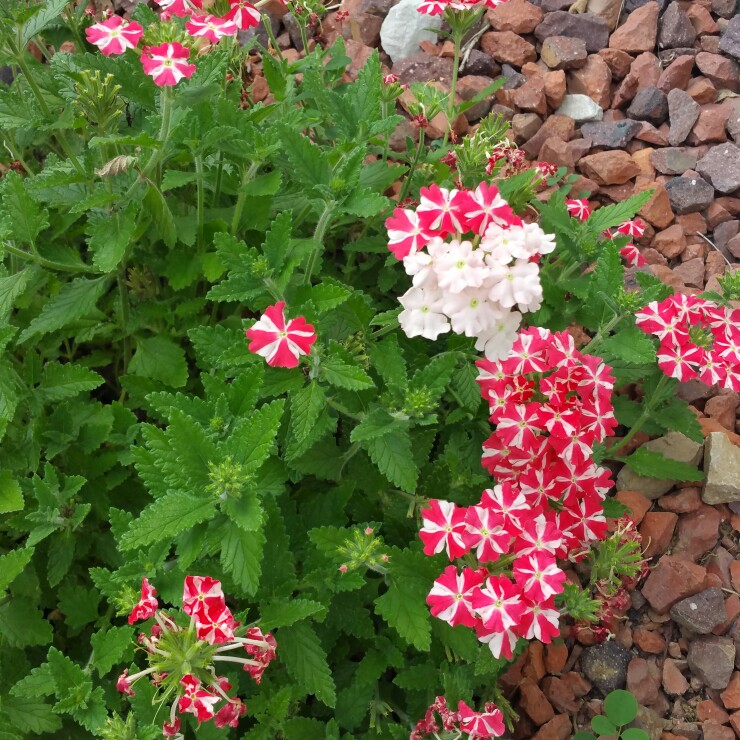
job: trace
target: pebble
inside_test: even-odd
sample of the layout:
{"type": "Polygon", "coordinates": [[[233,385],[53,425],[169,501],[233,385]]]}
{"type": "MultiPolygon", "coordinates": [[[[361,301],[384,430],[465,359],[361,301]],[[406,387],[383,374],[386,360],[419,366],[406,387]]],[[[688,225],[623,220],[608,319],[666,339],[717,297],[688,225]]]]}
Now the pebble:
{"type": "Polygon", "coordinates": [[[534,723],[539,726],[544,724],[553,718],[555,713],[551,704],[536,682],[529,678],[524,678],[519,685],[520,695],[520,705],[534,723]]]}
{"type": "Polygon", "coordinates": [[[535,47],[530,43],[513,32],[509,31],[496,32],[492,31],[484,34],[481,38],[481,49],[499,62],[507,63],[520,68],[528,62],[534,62],[537,58],[535,47]]]}
{"type": "Polygon", "coordinates": [[[719,46],[720,50],[740,60],[740,15],[737,15],[729,21],[725,30],[720,39],[719,46]]]}
{"type": "Polygon", "coordinates": [[[587,51],[594,53],[608,46],[609,38],[609,30],[606,22],[601,18],[590,13],[574,14],[563,10],[552,12],[547,14],[544,19],[535,30],[535,35],[540,42],[552,36],[564,36],[580,38],[585,42],[587,51]]]}
{"type": "Polygon", "coordinates": [[[649,2],[628,15],[623,25],[618,28],[611,36],[609,42],[609,48],[617,49],[630,53],[652,52],[655,46],[658,29],[658,20],[660,9],[656,2],[649,2]]]}
{"type": "Polygon", "coordinates": [[[656,512],[647,512],[639,529],[643,544],[643,556],[648,559],[664,554],[670,544],[678,519],[678,515],[670,512],[656,512]]]}
{"type": "Polygon", "coordinates": [[[702,178],[698,177],[680,177],[674,178],[665,185],[673,211],[679,215],[701,211],[708,207],[714,198],[714,188],[702,178]]]}
{"type": "Polygon", "coordinates": [[[661,49],[673,49],[693,46],[697,34],[688,16],[681,8],[678,2],[671,2],[666,9],[661,19],[658,42],[661,49]]]}
{"type": "Polygon", "coordinates": [[[685,559],[669,555],[663,555],[658,562],[657,566],[651,570],[642,588],[643,595],[658,614],[665,614],[677,602],[702,590],[706,574],[705,568],[685,559]]]}
{"type": "Polygon", "coordinates": [[[660,672],[655,664],[649,662],[645,659],[640,657],[635,657],[630,660],[627,670],[626,689],[635,696],[639,704],[644,705],[649,705],[653,704],[658,700],[660,684],[660,672]]]}
{"type": "Polygon", "coordinates": [[[699,104],[691,97],[689,93],[679,89],[673,89],[667,95],[670,124],[668,139],[670,146],[677,146],[684,142],[690,133],[699,116],[700,110],[699,104]]]}
{"type": "Polygon", "coordinates": [[[702,492],[702,500],[707,504],[716,504],[740,501],[740,449],[731,443],[727,435],[721,432],[712,432],[706,438],[705,480],[702,492]]]}
{"type": "Polygon", "coordinates": [[[726,616],[724,605],[724,598],[722,590],[718,588],[710,588],[693,595],[676,603],[670,610],[670,615],[677,624],[697,634],[709,634],[718,625],[724,623],[726,616]]]}
{"type": "Polygon", "coordinates": [[[651,162],[653,166],[659,173],[667,175],[679,175],[689,169],[694,169],[698,160],[697,153],[695,149],[691,147],[664,147],[666,148],[655,149],[651,155],[651,162]]]}
{"type": "Polygon", "coordinates": [[[685,694],[689,688],[689,684],[679,668],[677,662],[671,658],[666,658],[663,664],[662,681],[663,688],[670,696],[679,696],[685,694]]]}
{"type": "Polygon", "coordinates": [[[730,637],[719,637],[711,635],[698,638],[690,643],[688,655],[688,664],[693,674],[700,679],[707,688],[719,690],[724,690],[728,685],[733,671],[735,659],[735,643],[730,637]]]}
{"type": "Polygon", "coordinates": [[[540,7],[525,0],[506,0],[508,1],[488,10],[487,17],[494,31],[511,31],[518,34],[527,34],[533,32],[543,19],[544,13],[540,7]]]}
{"type": "Polygon", "coordinates": [[[561,70],[568,70],[583,67],[586,63],[588,54],[584,40],[576,37],[558,36],[546,38],[543,43],[540,55],[545,64],[552,69],[561,70]]]}
{"type": "Polygon", "coordinates": [[[633,119],[647,121],[655,126],[659,126],[667,119],[669,111],[667,97],[665,93],[656,87],[646,87],[638,91],[627,110],[627,114],[633,119]]]}
{"type": "Polygon", "coordinates": [[[588,177],[601,185],[618,185],[626,183],[640,172],[639,168],[627,152],[617,150],[600,152],[583,157],[579,163],[579,169],[588,177]]]}
{"type": "Polygon", "coordinates": [[[600,121],[603,117],[603,109],[594,102],[591,98],[586,95],[578,94],[566,94],[562,104],[556,112],[557,115],[566,116],[577,122],[600,121]]]}
{"type": "Polygon", "coordinates": [[[699,160],[696,167],[698,172],[710,182],[717,191],[724,194],[729,194],[740,188],[740,147],[730,143],[725,143],[711,148],[707,154],[699,160]]]}
{"type": "Polygon", "coordinates": [[[581,659],[581,667],[584,673],[597,689],[605,696],[612,691],[624,687],[627,677],[627,668],[631,658],[630,652],[614,641],[610,641],[584,649],[581,659]]]}
{"type": "Polygon", "coordinates": [[[380,37],[382,46],[393,62],[409,57],[419,52],[419,43],[425,40],[435,44],[437,40],[437,32],[442,26],[442,15],[431,16],[418,13],[418,0],[401,0],[395,6],[391,7],[381,26],[380,37]]]}
{"type": "Polygon", "coordinates": [[[662,654],[666,647],[666,643],[662,636],[653,630],[637,627],[633,633],[633,640],[635,645],[642,651],[651,654],[662,654]]]}

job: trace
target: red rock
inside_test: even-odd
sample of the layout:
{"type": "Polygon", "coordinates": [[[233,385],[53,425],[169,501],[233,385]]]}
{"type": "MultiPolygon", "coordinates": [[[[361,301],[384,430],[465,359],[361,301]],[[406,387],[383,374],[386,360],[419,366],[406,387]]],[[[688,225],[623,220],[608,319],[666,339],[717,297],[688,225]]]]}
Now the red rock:
{"type": "Polygon", "coordinates": [[[674,214],[672,210],[667,192],[663,183],[657,181],[653,181],[643,177],[638,177],[635,183],[634,193],[641,192],[645,190],[654,190],[650,200],[639,210],[639,215],[647,221],[654,227],[660,229],[664,229],[672,223],[674,219],[674,214]]]}
{"type": "Polygon", "coordinates": [[[657,128],[647,121],[640,121],[641,128],[635,137],[638,140],[651,144],[662,147],[668,146],[668,139],[666,133],[662,130],[666,124],[661,125],[661,127],[657,128]]]}
{"type": "Polygon", "coordinates": [[[644,548],[643,555],[648,559],[662,554],[667,550],[673,535],[678,519],[676,514],[669,512],[648,512],[645,516],[639,530],[641,535],[644,548]]]}
{"type": "Polygon", "coordinates": [[[683,227],[678,224],[675,224],[657,233],[653,239],[652,246],[660,253],[669,259],[675,258],[683,251],[686,246],[686,240],[683,227]]]}
{"type": "Polygon", "coordinates": [[[511,122],[511,127],[514,138],[519,144],[529,140],[538,132],[542,125],[542,119],[536,113],[520,113],[514,115],[511,122]]]}
{"type": "Polygon", "coordinates": [[[730,717],[730,723],[737,736],[740,737],[740,711],[733,713],[730,717]]]}
{"type": "Polygon", "coordinates": [[[687,139],[687,143],[694,145],[700,144],[719,143],[723,142],[727,140],[726,128],[726,123],[729,116],[729,110],[722,105],[713,105],[704,107],[701,111],[687,139]]]}
{"type": "Polygon", "coordinates": [[[725,690],[720,693],[720,698],[725,709],[730,710],[736,710],[740,709],[740,672],[735,671],[732,676],[728,685],[725,690]]]}
{"type": "Polygon", "coordinates": [[[623,490],[618,492],[615,496],[616,500],[628,507],[630,516],[638,526],[645,515],[652,505],[652,501],[646,497],[642,493],[635,491],[623,490]]]}
{"type": "Polygon", "coordinates": [[[612,74],[610,68],[601,56],[597,54],[593,54],[588,57],[585,65],[579,69],[574,69],[568,73],[567,91],[571,94],[585,94],[604,109],[608,109],[611,101],[611,84],[612,74]]]}
{"type": "Polygon", "coordinates": [[[547,112],[547,104],[545,92],[544,80],[540,77],[532,77],[525,82],[522,86],[513,91],[512,96],[512,101],[521,111],[532,112],[544,117],[547,112]]]}
{"type": "MultiPolygon", "coordinates": [[[[367,61],[374,52],[374,49],[360,42],[353,39],[345,40],[345,48],[347,56],[352,60],[345,72],[349,81],[355,81],[360,71],[365,65],[367,61]]],[[[290,49],[283,52],[283,56],[288,58],[287,51],[294,51],[290,49]]]]}
{"type": "Polygon", "coordinates": [[[562,675],[561,679],[566,683],[567,683],[577,698],[582,698],[589,694],[592,688],[592,686],[588,680],[579,673],[573,672],[569,672],[562,675]]]}
{"type": "MultiPolygon", "coordinates": [[[[707,223],[701,213],[695,212],[696,213],[683,214],[676,217],[676,222],[682,226],[687,237],[697,234],[707,234],[707,223]]],[[[707,244],[702,239],[701,244],[707,244]]]]}
{"type": "Polygon", "coordinates": [[[696,715],[699,722],[711,721],[721,725],[729,722],[729,716],[718,704],[713,701],[708,699],[698,703],[696,707],[696,715]]]}
{"type": "Polygon", "coordinates": [[[740,561],[734,560],[730,565],[730,574],[732,586],[733,590],[740,592],[740,561]]]}
{"type": "Polygon", "coordinates": [[[680,265],[673,268],[675,274],[682,279],[686,286],[695,288],[702,290],[705,283],[705,269],[704,260],[700,257],[684,260],[680,265]]]}
{"type": "Polygon", "coordinates": [[[542,60],[550,69],[565,70],[578,68],[586,65],[587,55],[585,42],[581,38],[562,36],[554,36],[544,40],[540,54],[542,60]]]}
{"type": "Polygon", "coordinates": [[[735,733],[731,728],[717,724],[711,721],[702,723],[703,740],[735,740],[735,733]]]}
{"type": "Polygon", "coordinates": [[[734,92],[740,92],[740,65],[734,60],[715,53],[699,52],[696,57],[696,64],[700,71],[704,75],[716,85],[721,88],[727,88],[734,92]]]}
{"type": "Polygon", "coordinates": [[[537,57],[535,47],[512,31],[492,32],[484,33],[481,39],[481,49],[497,61],[510,64],[516,67],[522,67],[525,63],[536,61],[537,57]]]}
{"type": "Polygon", "coordinates": [[[627,679],[626,688],[633,694],[640,704],[644,705],[648,705],[652,704],[658,700],[660,680],[655,674],[647,660],[639,657],[635,657],[629,662],[627,670],[627,679]]]}
{"type": "Polygon", "coordinates": [[[653,52],[657,38],[659,7],[657,2],[649,2],[633,11],[627,16],[625,23],[613,32],[609,41],[609,47],[630,53],[653,52]]]}
{"type": "Polygon", "coordinates": [[[540,149],[546,140],[551,137],[556,137],[568,142],[575,136],[575,124],[574,120],[566,116],[558,115],[551,115],[545,121],[536,134],[523,145],[522,148],[530,159],[534,160],[538,158],[540,149]]]}
{"type": "Polygon", "coordinates": [[[572,736],[573,730],[571,720],[567,714],[560,714],[541,727],[539,731],[532,737],[532,740],[567,740],[572,736]]]}
{"type": "Polygon", "coordinates": [[[717,92],[715,87],[711,81],[704,77],[695,77],[687,85],[686,90],[691,97],[699,104],[705,104],[712,103],[716,100],[717,92]]]}
{"type": "Polygon", "coordinates": [[[565,72],[561,70],[557,70],[544,74],[545,94],[548,106],[555,111],[562,105],[566,92],[566,79],[565,72]]]}
{"type": "Polygon", "coordinates": [[[540,681],[546,674],[544,659],[544,644],[534,641],[529,643],[525,654],[526,658],[522,670],[524,676],[532,679],[536,682],[540,681]]]}
{"type": "Polygon", "coordinates": [[[719,528],[721,516],[715,507],[705,505],[696,511],[681,517],[678,527],[677,542],[673,549],[674,555],[683,555],[695,561],[715,546],[719,537],[719,528]]]}
{"type": "Polygon", "coordinates": [[[548,644],[545,648],[545,668],[549,674],[560,674],[567,663],[568,655],[568,649],[566,644],[562,642],[555,642],[548,644]]]}
{"type": "Polygon", "coordinates": [[[675,661],[669,658],[666,658],[663,665],[662,680],[663,687],[667,694],[674,696],[679,696],[684,694],[689,688],[689,684],[679,669],[675,661]]]}
{"type": "Polygon", "coordinates": [[[707,400],[705,407],[705,415],[718,421],[722,426],[731,431],[734,431],[735,425],[735,419],[738,406],[738,394],[730,392],[724,392],[707,400]]]}
{"type": "Polygon", "coordinates": [[[666,645],[664,638],[656,631],[638,627],[633,632],[633,640],[635,645],[644,652],[652,654],[661,654],[664,652],[666,645]]]}
{"type": "Polygon", "coordinates": [[[543,11],[537,6],[525,0],[509,0],[487,11],[487,17],[494,31],[509,31],[518,34],[524,34],[531,33],[537,27],[544,17],[543,11]]]}
{"type": "Polygon", "coordinates": [[[559,677],[549,676],[542,680],[542,689],[545,695],[554,708],[559,712],[570,713],[576,713],[580,708],[583,700],[576,699],[570,686],[559,677]]]}
{"type": "Polygon", "coordinates": [[[658,614],[664,614],[676,603],[682,599],[695,594],[702,590],[706,573],[706,569],[687,560],[675,556],[663,555],[656,566],[649,574],[642,588],[642,594],[658,614]]]}
{"type": "Polygon", "coordinates": [[[623,151],[614,150],[595,153],[582,158],[579,163],[579,168],[585,175],[601,185],[623,184],[639,174],[639,168],[628,154],[623,151]]]}
{"type": "Polygon", "coordinates": [[[716,34],[719,30],[709,11],[698,3],[691,3],[687,10],[687,14],[699,37],[708,34],[716,34]]]}
{"type": "Polygon", "coordinates": [[[685,90],[689,84],[694,64],[694,56],[684,55],[678,57],[667,67],[662,72],[656,86],[661,90],[667,94],[670,90],[675,89],[685,90]]]}
{"type": "Polygon", "coordinates": [[[520,697],[519,704],[536,725],[543,725],[554,717],[554,711],[546,696],[535,682],[529,678],[525,678],[519,685],[520,693],[520,697]]]}
{"type": "MultiPolygon", "coordinates": [[[[726,620],[721,624],[712,629],[712,634],[719,636],[725,635],[731,627],[740,613],[740,598],[737,594],[733,593],[726,598],[724,604],[726,615],[726,620]]],[[[721,585],[722,580],[718,577],[721,585]]]]}
{"type": "Polygon", "coordinates": [[[605,61],[612,73],[612,77],[619,80],[623,79],[629,72],[632,61],[632,57],[625,52],[618,49],[601,49],[598,53],[605,61]]]}
{"type": "Polygon", "coordinates": [[[689,488],[681,489],[673,493],[662,496],[658,501],[659,506],[664,510],[679,514],[691,513],[701,507],[702,503],[700,496],[700,489],[691,487],[689,488]]]}

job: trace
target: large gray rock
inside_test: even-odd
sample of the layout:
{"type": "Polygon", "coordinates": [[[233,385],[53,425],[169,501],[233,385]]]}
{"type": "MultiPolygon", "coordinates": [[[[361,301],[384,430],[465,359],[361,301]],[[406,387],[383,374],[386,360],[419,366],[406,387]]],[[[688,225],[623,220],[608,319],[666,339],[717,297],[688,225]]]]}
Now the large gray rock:
{"type": "Polygon", "coordinates": [[[668,139],[670,146],[678,146],[686,140],[700,114],[700,106],[685,91],[675,88],[668,93],[667,97],[670,125],[668,139]]]}
{"type": "Polygon", "coordinates": [[[624,688],[627,676],[627,668],[632,656],[630,652],[621,645],[613,640],[602,644],[587,648],[583,652],[581,659],[581,667],[586,676],[604,696],[617,689],[624,688]]]}
{"type": "Polygon", "coordinates": [[[687,658],[690,670],[710,689],[721,690],[726,688],[733,672],[735,659],[735,645],[733,639],[729,637],[705,636],[691,642],[687,658]]]}
{"type": "Polygon", "coordinates": [[[382,47],[394,62],[420,52],[419,43],[426,40],[436,44],[437,38],[436,30],[442,26],[442,15],[431,16],[417,12],[418,0],[401,0],[398,4],[391,8],[382,24],[380,34],[382,47]]]}
{"type": "Polygon", "coordinates": [[[696,170],[712,184],[717,191],[724,194],[729,194],[740,188],[740,148],[731,143],[725,143],[712,147],[706,155],[698,161],[696,170]]]}
{"type": "MultiPolygon", "coordinates": [[[[697,466],[703,457],[703,446],[678,432],[670,432],[663,437],[650,441],[642,446],[647,450],[660,453],[670,459],[697,466]]],[[[674,486],[677,480],[666,480],[641,476],[625,465],[620,471],[617,477],[616,486],[618,490],[626,490],[637,491],[653,501],[666,493],[674,486]]]]}
{"type": "Polygon", "coordinates": [[[650,160],[653,166],[659,173],[667,175],[679,175],[687,170],[695,168],[697,163],[697,153],[695,148],[689,147],[664,147],[666,148],[655,149],[650,156],[650,160]]]}
{"type": "Polygon", "coordinates": [[[642,130],[642,126],[638,121],[623,119],[624,120],[593,123],[585,123],[581,128],[582,138],[591,140],[592,147],[601,147],[613,149],[622,149],[642,130]]]}
{"type": "Polygon", "coordinates": [[[722,432],[713,432],[705,439],[705,457],[704,468],[706,476],[702,492],[702,499],[705,503],[712,504],[727,503],[740,501],[740,449],[731,443],[727,435],[722,432]]]}
{"type": "Polygon", "coordinates": [[[579,94],[572,94],[565,96],[560,107],[556,112],[557,115],[567,116],[577,122],[601,121],[603,117],[603,109],[587,95],[579,94]]]}
{"type": "Polygon", "coordinates": [[[539,41],[544,42],[547,38],[555,36],[563,36],[581,38],[585,42],[587,51],[592,54],[607,47],[609,39],[609,29],[607,23],[600,17],[591,13],[575,14],[563,10],[559,10],[547,14],[544,19],[535,30],[535,35],[539,41]]]}
{"type": "Polygon", "coordinates": [[[740,60],[740,15],[735,15],[730,21],[721,37],[719,46],[720,50],[740,60]]]}
{"type": "Polygon", "coordinates": [[[672,209],[678,216],[701,211],[708,207],[714,201],[714,188],[701,177],[675,177],[665,185],[672,209]]]}
{"type": "Polygon", "coordinates": [[[666,94],[662,91],[655,87],[646,87],[638,91],[630,104],[627,113],[631,118],[642,121],[647,121],[657,127],[663,123],[668,116],[669,110],[666,94]]]}
{"type": "Polygon", "coordinates": [[[680,7],[679,3],[674,1],[670,3],[663,15],[661,20],[658,38],[658,44],[661,49],[673,49],[693,46],[697,34],[688,16],[680,7]]]}
{"type": "Polygon", "coordinates": [[[726,621],[727,615],[724,605],[724,596],[721,588],[710,588],[677,602],[670,610],[670,614],[673,620],[681,626],[697,634],[708,634],[717,626],[726,621]]]}

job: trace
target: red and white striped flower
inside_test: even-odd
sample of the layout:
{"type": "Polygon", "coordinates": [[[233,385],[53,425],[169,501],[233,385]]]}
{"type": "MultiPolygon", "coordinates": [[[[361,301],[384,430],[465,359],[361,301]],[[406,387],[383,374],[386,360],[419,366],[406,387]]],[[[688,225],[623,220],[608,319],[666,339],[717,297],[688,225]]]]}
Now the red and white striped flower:
{"type": "Polygon", "coordinates": [[[425,227],[434,230],[444,237],[452,233],[463,232],[467,230],[464,225],[464,210],[469,197],[466,191],[462,191],[455,189],[449,190],[434,184],[428,188],[420,188],[420,203],[416,211],[425,227]]]}
{"type": "Polygon", "coordinates": [[[466,530],[466,508],[456,506],[453,502],[435,499],[430,501],[429,508],[422,510],[421,514],[424,525],[420,531],[420,537],[424,543],[424,551],[428,556],[445,551],[451,560],[467,552],[464,537],[466,530]]]}
{"type": "Polygon", "coordinates": [[[132,49],[137,46],[143,35],[143,28],[138,22],[128,22],[116,14],[106,20],[95,24],[85,30],[87,41],[98,47],[103,55],[109,56],[123,53],[128,49],[132,49]]]}
{"type": "Polygon", "coordinates": [[[214,44],[218,43],[220,39],[226,36],[235,36],[238,30],[237,24],[233,21],[225,17],[219,17],[210,14],[206,15],[192,15],[190,19],[186,22],[185,27],[188,34],[195,38],[203,38],[214,44]]]}
{"type": "Polygon", "coordinates": [[[514,549],[520,555],[527,555],[537,552],[546,552],[554,555],[561,547],[563,539],[563,534],[554,524],[546,519],[543,514],[525,523],[516,541],[514,549]]]}
{"type": "Polygon", "coordinates": [[[463,701],[459,701],[458,710],[460,729],[474,739],[483,738],[499,737],[503,735],[505,731],[505,726],[502,712],[494,706],[490,707],[490,712],[488,706],[486,712],[479,713],[474,711],[463,701]]]}
{"type": "Polygon", "coordinates": [[[139,601],[133,608],[128,618],[128,623],[133,624],[138,621],[143,621],[153,616],[158,606],[158,602],[156,598],[156,590],[149,583],[147,578],[143,578],[142,583],[141,596],[139,601]]]}
{"type": "Polygon", "coordinates": [[[524,607],[521,600],[520,588],[504,576],[490,576],[483,587],[478,587],[474,592],[471,599],[474,610],[480,617],[485,627],[500,632],[516,628],[524,607]]]}
{"type": "Polygon", "coordinates": [[[434,584],[426,599],[432,615],[448,623],[453,627],[461,624],[473,628],[478,621],[473,611],[471,600],[474,589],[481,585],[484,579],[484,571],[465,567],[460,573],[454,565],[449,565],[441,576],[435,580],[434,584]]]}
{"type": "Polygon", "coordinates": [[[587,199],[566,199],[565,204],[569,214],[579,220],[584,221],[590,217],[591,213],[591,208],[587,199]]]}
{"type": "Polygon", "coordinates": [[[647,264],[647,260],[642,255],[634,244],[627,244],[620,250],[620,254],[630,267],[641,267],[647,264]]]}
{"type": "Polygon", "coordinates": [[[398,260],[402,260],[410,254],[417,251],[427,245],[436,232],[424,225],[416,211],[409,209],[395,208],[392,216],[387,219],[385,223],[388,233],[388,248],[398,260]]]}
{"type": "Polygon", "coordinates": [[[213,602],[196,611],[194,615],[198,639],[203,640],[211,645],[218,644],[223,644],[234,639],[234,630],[239,624],[234,619],[228,607],[222,603],[213,602]]]}
{"type": "Polygon", "coordinates": [[[216,728],[237,727],[239,719],[247,712],[247,706],[239,699],[227,702],[215,715],[214,722],[216,728]]]}
{"type": "Polygon", "coordinates": [[[261,13],[255,6],[246,0],[230,0],[230,11],[223,17],[234,22],[239,30],[247,30],[248,28],[258,26],[261,21],[261,13]]]}
{"type": "Polygon", "coordinates": [[[183,79],[192,77],[196,70],[196,66],[187,61],[190,53],[188,48],[177,42],[172,42],[153,47],[145,47],[141,59],[142,66],[145,73],[151,76],[157,86],[173,86],[183,79]]]}
{"type": "Polygon", "coordinates": [[[465,519],[466,531],[463,537],[465,543],[468,548],[474,551],[477,559],[480,563],[492,562],[498,559],[500,555],[509,552],[512,537],[505,525],[504,517],[488,508],[481,506],[470,506],[467,511],[465,519]]]}
{"type": "Polygon", "coordinates": [[[214,579],[210,577],[192,576],[186,576],[184,581],[183,600],[183,609],[187,615],[195,616],[200,612],[209,607],[225,605],[225,599],[220,581],[214,579]]]}
{"type": "Polygon", "coordinates": [[[513,570],[516,581],[520,587],[525,598],[537,602],[544,601],[557,594],[562,593],[566,578],[565,574],[557,565],[555,557],[549,553],[541,551],[536,551],[518,558],[514,562],[513,570]]]}
{"type": "Polygon", "coordinates": [[[184,17],[202,9],[202,0],[156,0],[157,4],[162,8],[162,18],[167,21],[171,16],[184,17]]]}
{"type": "Polygon", "coordinates": [[[180,698],[178,702],[178,712],[194,714],[199,722],[206,721],[214,717],[215,712],[214,707],[220,700],[219,696],[208,691],[202,688],[201,681],[195,676],[191,674],[186,674],[181,680],[181,684],[184,688],[184,694],[180,698]]]}
{"type": "Polygon", "coordinates": [[[633,238],[635,237],[639,238],[642,237],[645,231],[646,227],[645,223],[640,218],[634,218],[626,221],[620,225],[616,229],[619,234],[633,238]]]}
{"type": "Polygon", "coordinates": [[[304,317],[300,317],[287,321],[284,314],[285,303],[281,301],[267,308],[262,316],[251,328],[246,331],[246,337],[251,340],[249,347],[249,351],[264,357],[270,366],[290,368],[297,367],[301,356],[309,354],[312,345],[316,340],[316,334],[313,325],[307,324],[304,317]]]}
{"type": "Polygon", "coordinates": [[[490,224],[495,224],[503,228],[509,228],[513,226],[522,226],[522,220],[515,215],[508,203],[502,198],[496,186],[481,182],[475,190],[467,193],[468,198],[462,201],[462,210],[467,223],[467,228],[482,236],[490,224]]]}
{"type": "Polygon", "coordinates": [[[542,603],[533,602],[525,603],[525,608],[520,620],[520,630],[523,637],[530,640],[535,639],[545,644],[549,644],[552,640],[560,634],[559,623],[560,612],[555,608],[553,600],[548,600],[542,603]]]}
{"type": "Polygon", "coordinates": [[[501,631],[484,627],[483,623],[478,623],[475,628],[478,639],[482,644],[487,644],[492,654],[495,658],[503,658],[507,660],[513,660],[513,653],[518,641],[518,635],[514,630],[508,629],[501,631]]]}

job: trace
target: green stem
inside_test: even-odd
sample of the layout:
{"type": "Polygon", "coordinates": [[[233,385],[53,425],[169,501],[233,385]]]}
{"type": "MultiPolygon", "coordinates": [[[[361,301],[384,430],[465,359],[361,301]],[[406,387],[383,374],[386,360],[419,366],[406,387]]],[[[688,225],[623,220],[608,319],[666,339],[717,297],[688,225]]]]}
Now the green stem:
{"type": "MultiPolygon", "coordinates": [[[[387,162],[388,154],[389,152],[390,134],[386,134],[385,138],[382,157],[384,163],[387,162]]],[[[381,109],[382,119],[384,120],[389,117],[389,103],[385,100],[381,102],[381,109]]]]}
{"type": "Polygon", "coordinates": [[[266,14],[262,14],[262,21],[267,33],[269,39],[281,62],[285,61],[279,46],[272,30],[271,25],[269,19],[266,14]]]}
{"type": "MultiPolygon", "coordinates": [[[[376,339],[385,335],[393,331],[400,326],[398,320],[393,322],[371,333],[370,336],[372,339],[376,339]]],[[[480,359],[476,357],[475,359],[480,359]]]]}
{"type": "Polygon", "coordinates": [[[456,91],[459,71],[460,55],[463,34],[460,29],[453,29],[453,35],[454,53],[451,80],[451,88],[447,114],[448,124],[443,141],[443,147],[446,145],[456,116],[455,114],[457,109],[456,102],[456,91]]]}
{"type": "Polygon", "coordinates": [[[625,315],[620,313],[615,316],[606,324],[599,329],[586,346],[582,348],[582,352],[590,354],[594,354],[594,349],[607,338],[612,329],[623,319],[625,315]]]}
{"type": "Polygon", "coordinates": [[[204,190],[203,163],[202,155],[195,156],[196,183],[197,189],[197,246],[199,251],[202,250],[204,243],[204,203],[205,199],[204,190]]]}
{"type": "Polygon", "coordinates": [[[261,165],[261,162],[256,161],[251,164],[249,168],[245,167],[243,172],[241,185],[240,186],[237,201],[234,210],[230,231],[231,235],[235,237],[238,227],[245,202],[246,197],[246,193],[245,189],[246,185],[256,173],[261,165]]]}
{"type": "Polygon", "coordinates": [[[129,331],[130,307],[128,288],[125,277],[125,265],[122,264],[119,269],[117,277],[117,282],[121,307],[121,327],[123,334],[123,370],[122,374],[125,375],[132,355],[131,343],[131,339],[129,331]]]}
{"type": "Polygon", "coordinates": [[[212,207],[217,207],[221,191],[223,171],[223,164],[224,154],[223,156],[223,149],[219,154],[219,158],[217,168],[217,172],[214,193],[212,200],[212,207]]]}
{"type": "Polygon", "coordinates": [[[424,129],[419,129],[419,140],[413,161],[412,162],[401,192],[399,196],[399,203],[404,201],[408,194],[411,184],[412,179],[419,161],[421,157],[421,153],[424,146],[425,138],[425,134],[424,129]]]}
{"type": "Polygon", "coordinates": [[[321,215],[314,232],[313,239],[316,243],[309,258],[303,282],[304,285],[310,285],[312,274],[316,267],[319,255],[322,250],[324,236],[332,216],[335,204],[332,202],[327,202],[321,215]]]}
{"type": "Polygon", "coordinates": [[[170,87],[165,87],[161,89],[160,98],[160,104],[161,118],[160,129],[157,138],[160,145],[152,155],[142,171],[142,177],[147,177],[161,162],[164,156],[171,125],[172,103],[172,93],[170,87]]]}
{"type": "Polygon", "coordinates": [[[95,269],[87,266],[75,265],[74,266],[61,263],[46,259],[37,254],[31,254],[15,247],[3,241],[2,248],[11,254],[21,258],[35,263],[43,267],[54,270],[73,272],[97,273],[95,269]]]}

